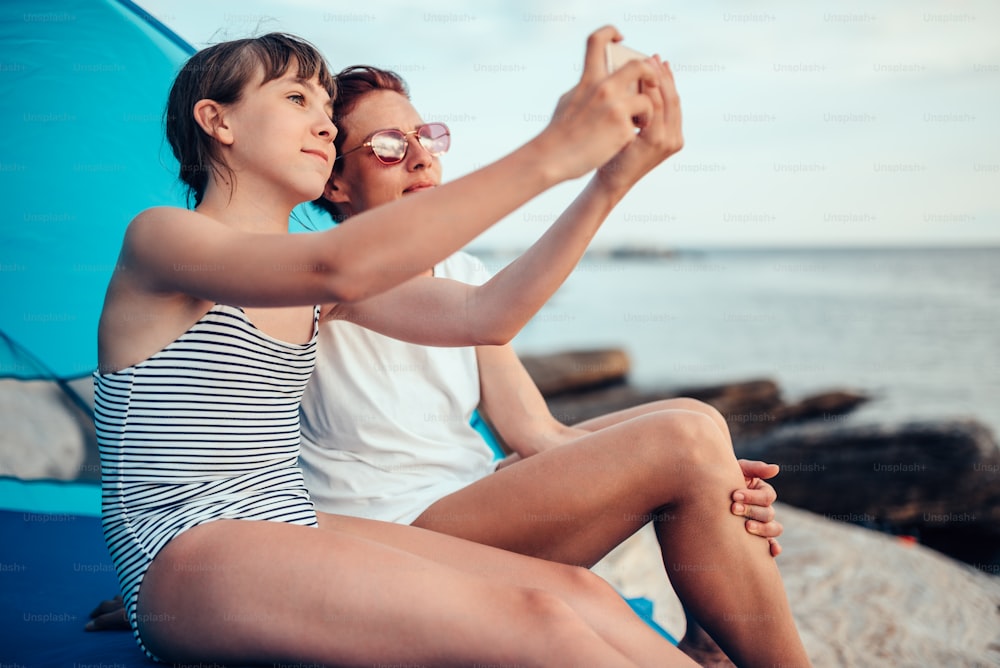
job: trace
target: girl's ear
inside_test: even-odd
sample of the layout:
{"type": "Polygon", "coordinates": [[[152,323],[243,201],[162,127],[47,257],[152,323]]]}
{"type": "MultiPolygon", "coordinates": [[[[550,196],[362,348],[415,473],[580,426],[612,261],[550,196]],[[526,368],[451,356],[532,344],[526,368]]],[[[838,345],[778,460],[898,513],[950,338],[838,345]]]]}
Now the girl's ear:
{"type": "Polygon", "coordinates": [[[193,112],[195,120],[205,133],[225,145],[233,144],[232,132],[226,122],[224,106],[211,99],[201,99],[194,105],[193,112]]]}

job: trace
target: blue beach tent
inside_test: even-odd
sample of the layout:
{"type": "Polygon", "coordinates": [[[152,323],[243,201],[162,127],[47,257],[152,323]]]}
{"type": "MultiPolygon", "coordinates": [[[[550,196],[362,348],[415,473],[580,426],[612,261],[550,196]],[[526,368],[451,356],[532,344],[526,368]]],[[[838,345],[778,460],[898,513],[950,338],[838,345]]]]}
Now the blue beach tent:
{"type": "MultiPolygon", "coordinates": [[[[64,380],[88,376],[96,368],[96,327],[103,297],[125,226],[135,213],[151,205],[184,205],[184,193],[176,181],[176,163],[163,139],[162,114],[170,81],[193,48],[128,0],[83,0],[52,2],[5,0],[0,6],[0,120],[0,180],[3,196],[0,235],[0,378],[64,380]]],[[[98,485],[0,478],[0,664],[24,666],[151,665],[128,633],[93,634],[82,631],[90,609],[119,588],[101,533],[98,485]]]]}
{"type": "Polygon", "coordinates": [[[19,378],[72,378],[90,374],[96,366],[95,331],[102,301],[126,224],[139,211],[153,205],[184,205],[184,194],[176,179],[176,164],[163,137],[162,114],[171,80],[193,49],[159,22],[128,0],[83,0],[59,2],[6,1],[0,7],[0,73],[2,134],[0,138],[0,181],[3,185],[2,242],[0,249],[0,331],[5,339],[0,349],[0,375],[19,378]]]}
{"type": "MultiPolygon", "coordinates": [[[[89,377],[96,367],[96,329],[102,301],[126,224],[139,210],[156,205],[185,206],[185,191],[176,179],[176,163],[163,137],[162,114],[171,81],[193,48],[130,0],[67,0],[59,2],[5,0],[0,6],[0,119],[0,180],[3,196],[0,236],[0,378],[55,381],[70,392],[67,381],[89,377]]],[[[0,665],[35,666],[106,665],[129,666],[156,665],[143,656],[129,633],[86,633],[82,629],[93,606],[119,588],[100,530],[100,487],[92,483],[0,479],[0,665]]],[[[645,599],[630,600],[637,613],[655,626],[645,599]]],[[[301,206],[295,217],[319,226],[301,206]]],[[[488,429],[479,421],[474,425],[489,439],[488,429]]]]}
{"type": "MultiPolygon", "coordinates": [[[[134,215],[147,207],[163,205],[186,206],[186,192],[177,178],[177,164],[163,135],[163,113],[170,84],[180,66],[195,50],[163,24],[129,0],[69,0],[49,2],[5,0],[0,7],[0,88],[1,94],[0,181],[3,185],[2,242],[0,246],[0,377],[66,379],[88,376],[96,367],[96,328],[105,289],[113,269],[124,229],[134,215]]],[[[294,216],[312,226],[322,226],[301,206],[294,216]]]]}

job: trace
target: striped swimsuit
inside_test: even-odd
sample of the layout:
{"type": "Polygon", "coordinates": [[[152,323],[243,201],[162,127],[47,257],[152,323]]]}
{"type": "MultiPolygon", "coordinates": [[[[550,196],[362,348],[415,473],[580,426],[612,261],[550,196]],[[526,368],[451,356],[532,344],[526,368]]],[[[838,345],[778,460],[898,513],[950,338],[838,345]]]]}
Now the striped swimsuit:
{"type": "Polygon", "coordinates": [[[220,519],[251,519],[317,526],[316,514],[297,465],[299,449],[299,403],[315,362],[319,309],[315,308],[313,337],[307,344],[291,344],[274,339],[254,327],[240,308],[217,304],[186,332],[150,358],[134,366],[109,374],[95,373],[96,403],[95,419],[102,466],[104,535],[122,587],[126,613],[139,645],[154,660],[138,635],[137,600],[142,578],[155,556],[169,541],[193,526],[220,519]]]}

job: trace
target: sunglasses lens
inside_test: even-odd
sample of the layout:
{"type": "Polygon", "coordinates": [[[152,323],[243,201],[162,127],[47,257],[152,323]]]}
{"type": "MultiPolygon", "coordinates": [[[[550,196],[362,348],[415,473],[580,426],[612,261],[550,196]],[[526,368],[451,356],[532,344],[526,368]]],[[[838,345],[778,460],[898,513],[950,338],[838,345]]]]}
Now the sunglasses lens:
{"type": "Polygon", "coordinates": [[[371,139],[371,148],[375,155],[382,161],[387,164],[398,162],[403,158],[406,152],[406,138],[401,132],[394,130],[387,130],[375,134],[371,139]]]}
{"type": "Polygon", "coordinates": [[[419,141],[424,148],[433,155],[439,155],[446,152],[450,146],[450,135],[448,127],[442,123],[432,123],[421,126],[418,132],[419,141]]]}

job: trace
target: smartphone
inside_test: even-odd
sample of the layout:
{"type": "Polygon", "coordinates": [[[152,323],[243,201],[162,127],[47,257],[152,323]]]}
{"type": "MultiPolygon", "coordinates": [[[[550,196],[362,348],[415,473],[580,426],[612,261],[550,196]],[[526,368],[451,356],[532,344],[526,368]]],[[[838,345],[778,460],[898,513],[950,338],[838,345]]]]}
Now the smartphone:
{"type": "Polygon", "coordinates": [[[648,56],[640,52],[623,45],[621,42],[609,42],[606,47],[606,61],[608,74],[611,74],[628,62],[632,60],[645,60],[648,56]]]}
{"type": "MultiPolygon", "coordinates": [[[[628,62],[632,60],[643,60],[647,58],[645,54],[625,46],[619,42],[609,42],[606,46],[606,64],[608,74],[611,74],[628,62]]],[[[633,85],[631,89],[633,93],[642,93],[641,81],[637,85],[633,85]]]]}

